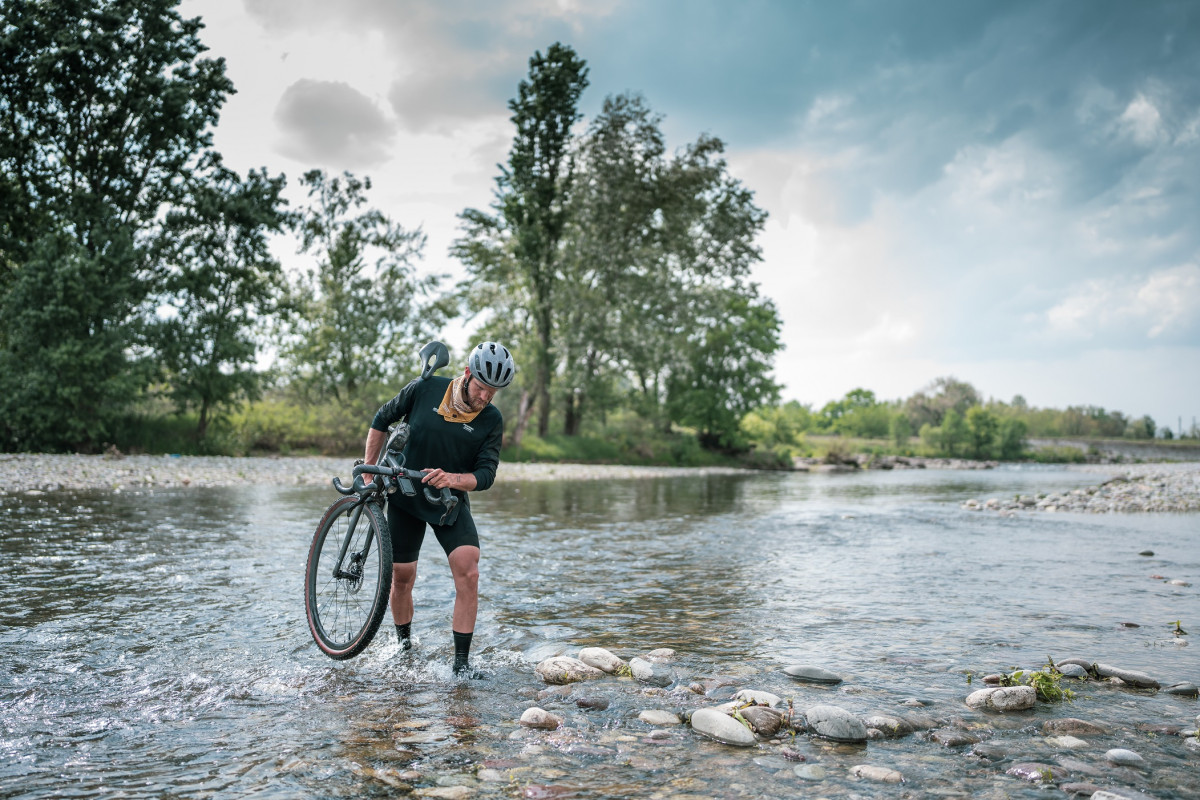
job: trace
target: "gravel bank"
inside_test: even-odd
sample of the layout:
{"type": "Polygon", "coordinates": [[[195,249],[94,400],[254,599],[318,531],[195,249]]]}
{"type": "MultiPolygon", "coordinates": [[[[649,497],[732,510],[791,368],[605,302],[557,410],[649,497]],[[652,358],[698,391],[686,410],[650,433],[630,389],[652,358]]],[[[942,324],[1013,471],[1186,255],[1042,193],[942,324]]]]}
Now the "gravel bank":
{"type": "MultiPolygon", "coordinates": [[[[157,488],[230,486],[243,484],[328,485],[333,475],[340,475],[346,483],[349,479],[353,459],[318,457],[209,457],[133,456],[115,457],[82,455],[0,454],[0,493],[41,492],[64,490],[140,490],[157,488]]],[[[693,468],[637,467],[610,465],[504,463],[498,477],[504,481],[537,481],[561,479],[607,479],[623,477],[658,477],[705,474],[741,474],[749,471],[726,468],[693,468]]]]}
{"type": "Polygon", "coordinates": [[[1161,512],[1200,512],[1200,463],[1179,463],[1175,464],[1111,465],[1084,466],[1073,468],[1080,471],[1097,473],[1098,485],[1042,495],[967,500],[962,506],[969,510],[997,511],[1005,515],[1020,511],[1096,513],[1161,512]]]}

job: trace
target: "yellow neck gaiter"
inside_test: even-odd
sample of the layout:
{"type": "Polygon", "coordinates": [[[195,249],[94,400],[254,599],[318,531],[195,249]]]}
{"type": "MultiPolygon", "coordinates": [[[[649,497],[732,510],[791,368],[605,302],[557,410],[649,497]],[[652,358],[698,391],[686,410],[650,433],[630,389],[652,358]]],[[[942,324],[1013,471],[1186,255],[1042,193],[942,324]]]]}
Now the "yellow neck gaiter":
{"type": "Polygon", "coordinates": [[[451,381],[437,411],[446,421],[467,423],[473,420],[483,409],[473,410],[468,406],[463,398],[463,388],[468,377],[464,374],[451,381]]]}

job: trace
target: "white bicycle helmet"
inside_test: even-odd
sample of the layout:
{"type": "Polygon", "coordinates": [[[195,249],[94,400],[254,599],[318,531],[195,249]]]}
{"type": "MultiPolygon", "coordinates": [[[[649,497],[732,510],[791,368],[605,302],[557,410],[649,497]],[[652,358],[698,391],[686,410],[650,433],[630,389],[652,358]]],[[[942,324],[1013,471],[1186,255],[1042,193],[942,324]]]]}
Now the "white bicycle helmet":
{"type": "Polygon", "coordinates": [[[488,341],[477,345],[468,357],[468,366],[472,376],[487,386],[497,389],[503,388],[511,383],[515,374],[515,363],[509,351],[500,344],[488,341]]]}

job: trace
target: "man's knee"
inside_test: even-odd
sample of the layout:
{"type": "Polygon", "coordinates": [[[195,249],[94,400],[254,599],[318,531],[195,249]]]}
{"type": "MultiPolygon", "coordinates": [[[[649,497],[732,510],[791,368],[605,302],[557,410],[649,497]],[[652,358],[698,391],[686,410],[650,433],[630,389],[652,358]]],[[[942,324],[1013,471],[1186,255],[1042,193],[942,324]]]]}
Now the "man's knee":
{"type": "Polygon", "coordinates": [[[478,548],[463,546],[457,548],[450,553],[449,560],[452,574],[456,582],[462,581],[470,585],[477,585],[479,577],[479,553],[478,548]]]}
{"type": "Polygon", "coordinates": [[[393,584],[399,588],[411,588],[415,582],[417,573],[416,562],[411,563],[393,564],[392,570],[393,574],[393,584]]]}

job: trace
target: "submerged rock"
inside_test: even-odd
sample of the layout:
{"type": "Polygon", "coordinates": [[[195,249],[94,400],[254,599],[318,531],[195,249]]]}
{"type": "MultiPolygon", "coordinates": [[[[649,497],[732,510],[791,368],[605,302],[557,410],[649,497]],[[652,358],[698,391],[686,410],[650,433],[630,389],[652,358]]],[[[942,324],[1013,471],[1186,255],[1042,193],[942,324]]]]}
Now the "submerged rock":
{"type": "Polygon", "coordinates": [[[592,710],[601,711],[606,710],[609,706],[609,701],[603,697],[584,696],[576,699],[575,704],[580,708],[586,710],[592,710]]]}
{"type": "Polygon", "coordinates": [[[826,777],[827,771],[819,765],[813,764],[800,764],[793,768],[793,773],[798,777],[804,780],[821,780],[826,777]]]}
{"type": "Polygon", "coordinates": [[[1164,691],[1169,694],[1186,697],[1190,697],[1195,698],[1200,695],[1200,689],[1193,683],[1178,683],[1168,687],[1164,691]]]}
{"type": "Polygon", "coordinates": [[[598,669],[585,663],[578,659],[566,656],[554,656],[539,663],[534,671],[547,683],[559,685],[582,681],[602,677],[605,673],[598,669]]]}
{"type": "Polygon", "coordinates": [[[744,689],[737,692],[732,699],[735,701],[750,702],[760,706],[766,706],[774,708],[781,704],[783,700],[779,696],[769,692],[748,689],[744,689]]]}
{"type": "Polygon", "coordinates": [[[1045,721],[1042,726],[1042,733],[1047,734],[1068,734],[1077,736],[1102,735],[1109,733],[1109,729],[1105,725],[1076,718],[1062,718],[1045,721]]]}
{"type": "Polygon", "coordinates": [[[637,718],[641,721],[653,725],[679,725],[681,721],[678,716],[673,713],[667,711],[654,709],[648,709],[641,712],[637,718]]]}
{"type": "Polygon", "coordinates": [[[660,687],[669,686],[673,681],[670,671],[661,665],[652,663],[643,659],[635,657],[628,663],[633,677],[641,682],[660,687]]]}
{"type": "Polygon", "coordinates": [[[868,737],[866,726],[859,719],[840,707],[829,705],[816,705],[806,710],[805,714],[809,731],[817,736],[835,741],[846,742],[865,742],[868,737]]]}
{"type": "Polygon", "coordinates": [[[1050,782],[1065,779],[1068,775],[1068,771],[1059,766],[1036,762],[1020,762],[1006,770],[1006,774],[1033,782],[1050,782]]]}
{"type": "Polygon", "coordinates": [[[578,658],[584,663],[608,674],[615,673],[626,665],[624,661],[606,649],[597,647],[581,648],[578,658]]]}
{"type": "Polygon", "coordinates": [[[935,731],[930,734],[930,739],[940,744],[945,747],[950,748],[977,744],[981,741],[979,737],[964,731],[953,728],[945,728],[935,731]]]}
{"type": "Polygon", "coordinates": [[[994,687],[982,689],[973,693],[966,698],[966,703],[969,707],[979,709],[988,709],[1002,712],[1006,712],[1030,709],[1035,705],[1036,697],[1036,690],[1030,686],[1013,686],[1011,687],[994,687]]]}
{"type": "Polygon", "coordinates": [[[856,765],[849,770],[852,776],[874,781],[888,783],[900,783],[904,782],[903,774],[895,770],[883,767],[871,765],[856,765]]]}
{"type": "Polygon", "coordinates": [[[912,725],[905,720],[893,716],[875,714],[864,718],[864,724],[870,730],[877,730],[889,737],[900,737],[912,733],[914,729],[912,725]]]}
{"type": "Polygon", "coordinates": [[[698,733],[720,742],[736,746],[754,746],[757,742],[756,737],[748,728],[727,715],[713,708],[701,708],[692,713],[691,722],[692,729],[698,733]]]}
{"type": "Polygon", "coordinates": [[[1066,735],[1054,736],[1046,737],[1045,741],[1049,744],[1057,748],[1068,749],[1083,749],[1090,746],[1087,742],[1074,736],[1066,735]]]}
{"type": "Polygon", "coordinates": [[[834,673],[819,667],[800,665],[794,665],[783,668],[783,672],[796,680],[807,682],[830,685],[840,683],[844,680],[834,673]]]}
{"type": "Polygon", "coordinates": [[[1138,767],[1145,766],[1145,761],[1140,755],[1133,751],[1121,748],[1109,749],[1105,754],[1105,759],[1110,763],[1120,766],[1131,766],[1138,767]]]}

